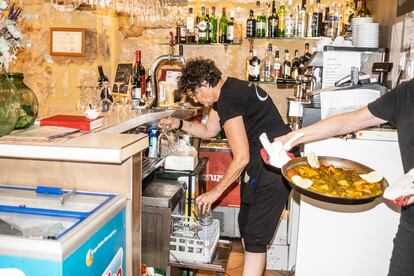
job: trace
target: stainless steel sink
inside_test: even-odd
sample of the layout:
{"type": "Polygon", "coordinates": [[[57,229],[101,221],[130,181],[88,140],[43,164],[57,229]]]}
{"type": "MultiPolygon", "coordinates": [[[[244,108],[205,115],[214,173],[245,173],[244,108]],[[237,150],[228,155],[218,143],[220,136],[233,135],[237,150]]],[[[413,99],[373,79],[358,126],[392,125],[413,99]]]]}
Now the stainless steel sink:
{"type": "Polygon", "coordinates": [[[182,186],[179,182],[175,180],[161,179],[155,179],[151,181],[143,191],[142,200],[142,204],[146,206],[162,207],[167,208],[173,208],[179,203],[181,199],[184,195],[184,191],[182,186]]]}

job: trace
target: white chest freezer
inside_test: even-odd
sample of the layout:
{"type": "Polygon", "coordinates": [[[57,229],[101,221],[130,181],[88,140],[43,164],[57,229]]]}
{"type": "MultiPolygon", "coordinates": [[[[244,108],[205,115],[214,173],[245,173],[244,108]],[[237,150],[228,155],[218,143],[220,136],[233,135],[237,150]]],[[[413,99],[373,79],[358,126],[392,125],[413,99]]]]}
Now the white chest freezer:
{"type": "Polygon", "coordinates": [[[125,258],[125,213],[126,199],[120,195],[63,190],[59,188],[39,187],[35,188],[6,186],[0,186],[0,275],[54,276],[67,275],[103,275],[108,276],[115,275],[120,276],[125,274],[126,263],[125,258]]]}

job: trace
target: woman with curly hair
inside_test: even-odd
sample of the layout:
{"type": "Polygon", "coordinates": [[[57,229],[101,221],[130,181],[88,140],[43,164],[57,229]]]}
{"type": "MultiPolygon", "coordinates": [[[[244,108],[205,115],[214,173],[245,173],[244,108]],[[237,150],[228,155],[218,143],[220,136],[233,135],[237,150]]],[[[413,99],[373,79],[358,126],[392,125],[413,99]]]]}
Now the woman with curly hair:
{"type": "Polygon", "coordinates": [[[211,59],[196,58],[188,61],[178,82],[178,90],[183,93],[187,93],[194,101],[202,104],[207,107],[212,107],[206,125],[172,118],[162,119],[158,127],[165,129],[181,129],[197,137],[204,138],[214,137],[222,128],[224,130],[233,154],[233,159],[223,177],[217,186],[209,191],[197,197],[196,202],[198,208],[204,212],[209,212],[213,204],[233,182],[242,176],[240,213],[238,219],[240,231],[245,252],[244,261],[243,275],[248,276],[262,275],[265,267],[267,245],[271,242],[281,214],[288,199],[289,189],[283,181],[280,172],[273,171],[266,167],[260,157],[261,144],[259,138],[261,133],[266,132],[270,139],[286,134],[291,130],[284,123],[275,105],[267,93],[255,84],[234,78],[223,79],[222,74],[211,59]]]}

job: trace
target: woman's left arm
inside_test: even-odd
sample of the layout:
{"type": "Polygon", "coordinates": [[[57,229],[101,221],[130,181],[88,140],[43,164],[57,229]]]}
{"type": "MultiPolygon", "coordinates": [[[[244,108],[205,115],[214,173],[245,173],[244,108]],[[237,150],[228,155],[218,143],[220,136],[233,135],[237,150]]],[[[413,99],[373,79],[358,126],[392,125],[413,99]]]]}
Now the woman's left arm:
{"type": "Polygon", "coordinates": [[[198,209],[202,211],[202,213],[209,212],[212,205],[231,184],[234,183],[241,174],[247,165],[250,159],[249,152],[249,147],[248,140],[242,116],[238,116],[225,122],[224,127],[227,139],[233,154],[233,158],[227,170],[218,185],[210,191],[197,197],[196,202],[198,209]]]}

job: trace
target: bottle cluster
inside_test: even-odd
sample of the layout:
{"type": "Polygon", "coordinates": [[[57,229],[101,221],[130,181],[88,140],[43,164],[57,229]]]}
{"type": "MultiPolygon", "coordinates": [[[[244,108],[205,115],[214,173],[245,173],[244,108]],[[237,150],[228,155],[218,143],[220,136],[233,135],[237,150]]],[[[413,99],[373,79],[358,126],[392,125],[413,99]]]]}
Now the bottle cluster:
{"type": "Polygon", "coordinates": [[[341,34],[344,27],[344,10],[341,3],[333,3],[325,8],[321,5],[320,0],[310,0],[309,5],[307,10],[306,0],[302,0],[302,6],[292,4],[292,0],[288,0],[285,6],[285,0],[279,0],[279,7],[276,6],[276,1],[274,0],[270,9],[270,2],[266,2],[266,8],[260,7],[260,1],[256,1],[256,11],[250,9],[250,15],[246,22],[246,37],[251,38],[263,38],[267,37],[272,38],[294,38],[317,37],[323,36],[334,37],[341,34]]]}
{"type": "Polygon", "coordinates": [[[280,79],[288,80],[289,79],[297,79],[298,76],[304,74],[308,63],[311,57],[311,54],[309,50],[309,44],[306,42],[304,52],[300,57],[299,50],[295,50],[294,58],[291,61],[289,50],[285,50],[283,62],[281,58],[279,50],[276,50],[273,55],[273,45],[269,44],[263,58],[259,59],[255,50],[250,46],[249,56],[246,60],[246,80],[253,81],[276,82],[280,79]]]}
{"type": "Polygon", "coordinates": [[[216,43],[226,43],[230,44],[235,43],[241,43],[242,37],[242,24],[240,20],[240,10],[229,10],[228,15],[225,7],[222,8],[221,18],[216,15],[216,8],[213,6],[210,13],[209,9],[203,6],[201,9],[200,14],[195,15],[192,7],[190,7],[186,16],[185,19],[181,17],[177,19],[176,32],[176,43],[197,43],[201,44],[216,43]]]}

